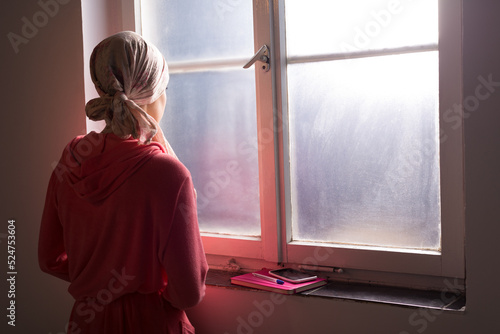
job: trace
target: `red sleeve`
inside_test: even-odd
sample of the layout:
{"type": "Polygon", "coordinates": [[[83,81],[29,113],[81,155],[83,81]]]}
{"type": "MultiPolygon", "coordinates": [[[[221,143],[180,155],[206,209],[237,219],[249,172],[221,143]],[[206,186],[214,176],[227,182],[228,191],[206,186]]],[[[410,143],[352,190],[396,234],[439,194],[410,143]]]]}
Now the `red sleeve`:
{"type": "Polygon", "coordinates": [[[196,202],[192,181],[190,177],[187,177],[180,188],[177,198],[174,214],[168,233],[163,233],[160,242],[159,258],[167,274],[168,282],[163,294],[164,298],[170,302],[173,306],[179,309],[185,309],[194,306],[199,303],[204,296],[205,292],[205,280],[208,268],[198,226],[196,202]]]}
{"type": "Polygon", "coordinates": [[[41,270],[47,273],[67,281],[70,281],[68,269],[68,263],[67,256],[64,245],[63,234],[63,229],[59,219],[57,207],[56,189],[58,182],[55,172],[50,179],[46,196],[45,205],[40,228],[38,250],[38,259],[41,270]]]}

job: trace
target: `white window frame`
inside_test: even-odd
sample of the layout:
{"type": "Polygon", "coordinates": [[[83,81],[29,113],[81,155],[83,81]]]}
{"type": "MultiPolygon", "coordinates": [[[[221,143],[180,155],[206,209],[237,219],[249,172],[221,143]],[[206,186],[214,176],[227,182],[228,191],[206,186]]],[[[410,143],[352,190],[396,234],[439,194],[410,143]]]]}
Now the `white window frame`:
{"type": "MultiPolygon", "coordinates": [[[[442,251],[413,251],[371,247],[361,247],[299,242],[291,242],[291,222],[288,143],[288,134],[286,129],[287,113],[286,65],[284,29],[284,0],[254,0],[254,46],[256,51],[263,45],[269,46],[271,54],[271,71],[265,72],[256,67],[257,114],[261,224],[261,237],[236,237],[202,233],[202,238],[209,261],[217,267],[229,268],[227,264],[255,269],[264,266],[275,266],[282,264],[291,266],[312,265],[319,269],[343,268],[349,279],[390,281],[395,277],[394,282],[408,281],[408,274],[420,278],[409,282],[419,281],[424,276],[424,285],[444,277],[465,279],[464,240],[465,211],[464,206],[463,128],[461,124],[446,122],[443,116],[445,111],[462,102],[462,0],[439,0],[439,9],[440,127],[445,139],[441,141],[440,150],[441,165],[442,251]]],[[[140,0],[122,0],[124,27],[140,32],[140,0]]],[[[180,66],[196,68],[197,64],[168,64],[172,70],[180,66]]]]}
{"type": "MultiPolygon", "coordinates": [[[[465,278],[464,261],[464,224],[465,220],[463,178],[463,129],[461,124],[446,122],[443,116],[445,111],[452,109],[454,105],[461,104],[462,96],[461,70],[462,66],[462,2],[455,0],[439,0],[439,6],[439,81],[440,127],[443,138],[440,145],[441,197],[442,220],[441,225],[442,232],[441,251],[416,251],[378,247],[348,246],[291,241],[291,229],[290,186],[288,181],[281,187],[281,194],[286,198],[284,211],[287,223],[283,225],[282,235],[284,239],[282,243],[285,262],[298,264],[306,258],[318,266],[360,269],[364,270],[460,278],[465,278]]],[[[285,161],[289,161],[288,151],[282,147],[285,161]]],[[[289,181],[289,172],[281,178],[289,181]]],[[[282,35],[279,41],[284,42],[282,35]]],[[[282,117],[286,118],[285,110],[282,117]]],[[[284,52],[282,45],[280,52],[284,52]]]]}
{"type": "MultiPolygon", "coordinates": [[[[273,85],[276,75],[274,70],[266,72],[255,67],[256,92],[257,128],[260,201],[261,233],[260,238],[238,237],[222,237],[202,233],[202,237],[207,254],[232,257],[257,259],[265,262],[276,263],[281,262],[278,233],[279,229],[278,219],[279,207],[278,199],[279,189],[277,181],[278,177],[278,167],[276,163],[278,155],[278,145],[277,120],[273,117],[276,113],[273,85]]],[[[271,35],[272,8],[265,5],[267,1],[255,0],[253,4],[254,28],[254,44],[255,52],[260,49],[262,45],[272,46],[271,35]]]]}

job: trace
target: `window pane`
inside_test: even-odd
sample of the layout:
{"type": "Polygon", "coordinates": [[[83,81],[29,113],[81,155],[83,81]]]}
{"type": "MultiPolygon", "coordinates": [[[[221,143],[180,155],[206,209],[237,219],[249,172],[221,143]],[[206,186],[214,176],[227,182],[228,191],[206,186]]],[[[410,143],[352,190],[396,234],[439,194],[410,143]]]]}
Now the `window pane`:
{"type": "Polygon", "coordinates": [[[438,121],[438,52],[421,53],[292,65],[288,66],[289,92],[289,116],[291,156],[291,182],[293,239],[353,244],[424,249],[440,249],[440,197],[438,121]]]}
{"type": "Polygon", "coordinates": [[[142,0],[142,31],[144,35],[155,41],[157,46],[161,48],[169,62],[186,61],[205,59],[220,59],[249,57],[253,56],[253,18],[252,1],[209,1],[187,0],[180,1],[170,0],[142,0]]]}
{"type": "Polygon", "coordinates": [[[191,172],[198,196],[198,209],[200,229],[205,232],[225,233],[243,235],[260,235],[260,220],[257,141],[254,72],[243,70],[229,71],[212,71],[172,75],[167,94],[167,106],[161,125],[169,141],[181,160],[191,172]]]}
{"type": "Polygon", "coordinates": [[[256,119],[255,74],[253,69],[246,70],[232,67],[215,71],[207,60],[238,60],[242,58],[250,58],[253,54],[253,14],[252,1],[142,0],[142,34],[160,48],[172,70],[168,91],[166,111],[160,125],[176,153],[191,172],[198,195],[198,210],[200,229],[205,232],[250,236],[261,235],[258,171],[258,153],[256,119]],[[186,72],[182,62],[193,62],[199,64],[194,72],[186,72]]]}
{"type": "Polygon", "coordinates": [[[293,56],[338,53],[366,50],[413,46],[438,43],[438,0],[401,0],[397,1],[387,0],[286,0],[286,9],[287,47],[288,56],[293,56]]]}

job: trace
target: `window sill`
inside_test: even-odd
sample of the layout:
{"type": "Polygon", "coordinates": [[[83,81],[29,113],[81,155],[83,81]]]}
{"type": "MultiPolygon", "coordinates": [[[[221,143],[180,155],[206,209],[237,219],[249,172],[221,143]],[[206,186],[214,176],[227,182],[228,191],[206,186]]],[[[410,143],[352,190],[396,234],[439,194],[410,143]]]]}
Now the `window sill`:
{"type": "MultiPolygon", "coordinates": [[[[351,284],[330,281],[327,285],[316,289],[305,291],[295,295],[299,297],[315,297],[357,301],[378,303],[418,308],[434,309],[459,312],[465,311],[465,294],[450,296],[447,293],[445,297],[441,291],[427,291],[396,287],[376,286],[364,284],[351,284]]],[[[230,283],[230,278],[243,273],[238,273],[215,270],[210,270],[207,276],[206,285],[241,290],[265,292],[265,291],[234,285],[230,283]]]]}

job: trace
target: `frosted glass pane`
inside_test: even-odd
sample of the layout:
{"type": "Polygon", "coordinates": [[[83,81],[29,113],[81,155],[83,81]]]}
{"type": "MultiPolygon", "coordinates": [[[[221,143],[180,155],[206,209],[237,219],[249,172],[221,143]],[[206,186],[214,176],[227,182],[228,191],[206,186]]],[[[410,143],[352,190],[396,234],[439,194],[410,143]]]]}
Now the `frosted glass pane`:
{"type": "Polygon", "coordinates": [[[167,106],[161,125],[167,138],[181,160],[191,172],[198,195],[198,209],[200,229],[205,232],[225,233],[243,235],[260,235],[260,223],[257,138],[254,71],[242,70],[220,71],[178,74],[171,75],[167,96],[167,106]]]}
{"type": "Polygon", "coordinates": [[[291,163],[292,226],[293,239],[365,245],[426,249],[440,249],[440,205],[438,115],[438,52],[422,53],[293,65],[288,66],[291,163]]]}
{"type": "Polygon", "coordinates": [[[168,0],[142,0],[142,33],[155,43],[165,55],[168,62],[197,60],[202,59],[220,59],[250,57],[254,54],[253,35],[253,18],[252,1],[209,1],[187,0],[180,1],[168,0]]]}
{"type": "Polygon", "coordinates": [[[396,1],[384,0],[285,0],[287,38],[287,51],[289,56],[337,53],[349,52],[361,50],[380,49],[438,43],[438,0],[402,0],[396,1]]]}

